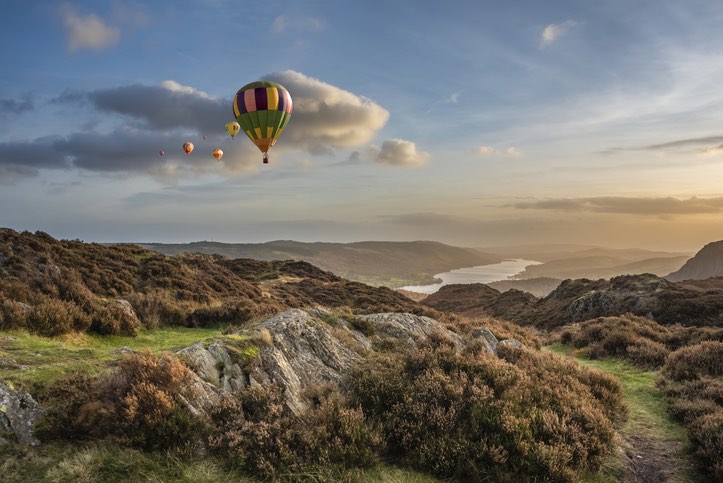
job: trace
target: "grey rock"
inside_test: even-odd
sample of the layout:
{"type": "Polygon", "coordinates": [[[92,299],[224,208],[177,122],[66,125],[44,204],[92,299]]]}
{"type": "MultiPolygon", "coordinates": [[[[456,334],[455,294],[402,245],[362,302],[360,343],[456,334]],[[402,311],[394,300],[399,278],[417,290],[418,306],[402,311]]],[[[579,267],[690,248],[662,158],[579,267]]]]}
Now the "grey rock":
{"type": "Polygon", "coordinates": [[[113,350],[114,355],[115,354],[131,354],[135,353],[135,351],[129,347],[127,346],[123,346],[113,350]]]}
{"type": "Polygon", "coordinates": [[[236,392],[246,385],[248,379],[242,368],[224,345],[223,341],[218,340],[210,343],[207,347],[200,342],[176,352],[189,362],[192,369],[204,380],[229,392],[236,392]]]}
{"type": "Polygon", "coordinates": [[[517,349],[525,349],[525,346],[519,341],[515,339],[507,339],[499,342],[498,346],[502,346],[511,347],[517,349]]]}
{"type": "Polygon", "coordinates": [[[359,318],[373,322],[375,327],[375,332],[378,336],[402,340],[406,340],[409,345],[413,347],[420,341],[424,340],[429,337],[432,333],[439,332],[446,335],[454,342],[457,347],[462,347],[464,344],[462,338],[457,334],[447,329],[434,319],[424,316],[419,316],[408,313],[381,313],[359,316],[359,318]]]}
{"type": "Polygon", "coordinates": [[[474,331],[471,335],[471,340],[478,340],[484,344],[486,349],[491,352],[495,351],[499,342],[495,335],[488,329],[483,327],[474,331]]]}
{"type": "Polygon", "coordinates": [[[40,407],[30,394],[16,389],[11,383],[0,380],[0,437],[16,441],[22,445],[38,445],[39,441],[33,436],[33,432],[36,425],[46,412],[42,407],[40,407]]]}

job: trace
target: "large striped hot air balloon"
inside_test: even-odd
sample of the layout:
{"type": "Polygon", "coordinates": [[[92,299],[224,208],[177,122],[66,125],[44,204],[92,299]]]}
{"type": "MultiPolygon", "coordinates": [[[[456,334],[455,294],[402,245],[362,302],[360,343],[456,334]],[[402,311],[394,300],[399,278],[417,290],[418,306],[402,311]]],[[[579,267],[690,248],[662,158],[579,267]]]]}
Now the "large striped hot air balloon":
{"type": "Polygon", "coordinates": [[[292,112],[292,100],[288,91],[278,83],[267,81],[258,81],[246,85],[239,89],[233,100],[233,113],[241,128],[260,150],[263,154],[263,162],[268,164],[268,150],[273,146],[288,123],[292,112]]]}

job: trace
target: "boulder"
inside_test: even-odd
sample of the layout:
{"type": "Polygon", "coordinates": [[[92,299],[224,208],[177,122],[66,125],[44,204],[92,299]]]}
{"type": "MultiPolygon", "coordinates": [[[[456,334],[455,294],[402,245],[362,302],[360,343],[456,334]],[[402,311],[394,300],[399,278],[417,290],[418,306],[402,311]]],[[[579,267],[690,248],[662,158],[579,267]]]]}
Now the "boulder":
{"type": "Polygon", "coordinates": [[[499,342],[495,335],[489,330],[483,327],[474,331],[471,335],[471,340],[478,340],[482,342],[487,350],[491,352],[495,351],[499,342]]]}
{"type": "Polygon", "coordinates": [[[511,347],[517,349],[525,349],[525,346],[519,341],[515,339],[507,339],[499,342],[498,347],[500,346],[511,347]]]}
{"type": "Polygon", "coordinates": [[[0,380],[0,440],[9,441],[16,441],[22,445],[36,445],[40,443],[33,435],[33,430],[46,411],[36,403],[30,394],[16,389],[12,383],[0,380]]]}

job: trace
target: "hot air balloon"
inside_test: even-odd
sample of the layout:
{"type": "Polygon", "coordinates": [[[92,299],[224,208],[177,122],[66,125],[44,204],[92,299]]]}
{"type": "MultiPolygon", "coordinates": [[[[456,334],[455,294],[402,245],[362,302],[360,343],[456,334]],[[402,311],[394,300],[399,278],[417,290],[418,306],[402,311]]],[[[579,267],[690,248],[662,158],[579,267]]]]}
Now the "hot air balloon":
{"type": "Polygon", "coordinates": [[[241,128],[241,127],[238,122],[232,121],[234,122],[227,122],[225,126],[226,130],[231,137],[235,138],[236,133],[237,135],[241,128]]]}
{"type": "Polygon", "coordinates": [[[183,145],[183,149],[186,154],[190,154],[193,151],[194,147],[193,143],[189,142],[185,142],[183,145]]]}
{"type": "Polygon", "coordinates": [[[292,100],[288,91],[278,83],[267,81],[258,81],[246,85],[239,89],[233,99],[233,112],[237,121],[247,135],[263,154],[263,162],[268,164],[268,151],[276,142],[289,121],[292,111],[292,100]]]}
{"type": "Polygon", "coordinates": [[[162,150],[160,150],[159,153],[159,155],[163,157],[164,155],[165,157],[165,152],[162,150]]]}
{"type": "Polygon", "coordinates": [[[216,160],[220,160],[223,155],[223,151],[220,149],[217,149],[213,150],[212,154],[216,160]]]}
{"type": "Polygon", "coordinates": [[[207,138],[206,134],[205,136],[204,134],[203,139],[206,140],[207,138]]]}

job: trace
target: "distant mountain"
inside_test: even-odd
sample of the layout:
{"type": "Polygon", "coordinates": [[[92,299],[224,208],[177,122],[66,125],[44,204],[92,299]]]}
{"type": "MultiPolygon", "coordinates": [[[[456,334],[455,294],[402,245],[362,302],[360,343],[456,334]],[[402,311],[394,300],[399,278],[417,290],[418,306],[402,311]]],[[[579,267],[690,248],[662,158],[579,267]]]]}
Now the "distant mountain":
{"type": "Polygon", "coordinates": [[[688,260],[688,255],[647,258],[639,260],[622,257],[606,255],[606,251],[587,251],[581,252],[584,256],[552,260],[540,265],[531,265],[513,278],[518,279],[524,279],[542,277],[549,277],[562,279],[591,278],[589,279],[609,278],[621,275],[630,275],[648,273],[663,276],[680,267],[688,260]]]}
{"type": "Polygon", "coordinates": [[[277,241],[255,244],[241,244],[203,241],[185,244],[146,243],[139,246],[168,255],[184,253],[196,253],[221,255],[228,258],[247,258],[259,260],[303,260],[346,279],[370,284],[397,287],[408,285],[422,285],[434,283],[433,275],[458,268],[497,263],[503,261],[501,257],[469,248],[461,248],[430,241],[396,242],[378,242],[374,241],[350,243],[307,243],[292,241],[277,241]]]}
{"type": "Polygon", "coordinates": [[[695,280],[700,280],[712,277],[723,277],[723,240],[706,244],[694,257],[690,259],[678,270],[664,277],[670,281],[695,280]]]}

